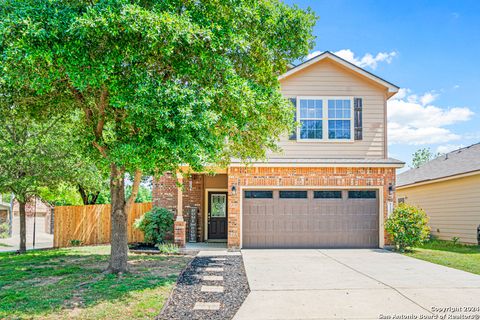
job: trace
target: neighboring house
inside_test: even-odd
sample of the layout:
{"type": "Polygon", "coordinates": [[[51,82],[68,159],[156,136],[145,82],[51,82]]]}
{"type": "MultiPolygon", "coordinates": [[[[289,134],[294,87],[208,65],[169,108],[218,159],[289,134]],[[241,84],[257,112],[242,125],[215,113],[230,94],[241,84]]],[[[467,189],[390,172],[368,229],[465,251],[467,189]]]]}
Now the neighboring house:
{"type": "MultiPolygon", "coordinates": [[[[52,207],[48,203],[43,201],[41,198],[37,197],[33,197],[26,203],[25,207],[26,215],[27,217],[31,217],[35,215],[37,217],[44,217],[48,215],[50,215],[52,207]]],[[[13,212],[14,216],[19,216],[19,204],[17,200],[14,200],[13,207],[13,212]]]]}
{"type": "Polygon", "coordinates": [[[385,245],[384,222],[394,200],[396,169],[404,166],[403,162],[387,157],[386,101],[398,91],[398,87],[328,52],[314,58],[291,69],[279,77],[282,93],[296,105],[296,120],[303,125],[279,142],[282,153],[269,153],[267,162],[255,162],[247,167],[235,160],[227,168],[217,169],[214,176],[201,173],[193,174],[184,184],[184,190],[176,188],[176,175],[168,174],[153,182],[153,205],[170,208],[176,212],[175,241],[181,245],[189,234],[196,235],[196,241],[227,241],[229,248],[313,248],[321,247],[344,248],[376,248],[385,245]],[[198,209],[198,215],[192,230],[185,232],[183,219],[190,225],[189,213],[198,209]]]}
{"type": "Polygon", "coordinates": [[[10,209],[10,204],[6,203],[0,201],[0,224],[7,223],[8,223],[10,218],[9,219],[10,213],[9,215],[10,209]]]}
{"type": "Polygon", "coordinates": [[[467,243],[477,243],[477,229],[480,225],[480,144],[475,144],[468,147],[462,148],[440,156],[416,169],[411,169],[397,176],[397,189],[398,201],[418,206],[425,210],[430,219],[431,233],[441,239],[450,240],[454,237],[458,237],[460,242],[467,243]]]}

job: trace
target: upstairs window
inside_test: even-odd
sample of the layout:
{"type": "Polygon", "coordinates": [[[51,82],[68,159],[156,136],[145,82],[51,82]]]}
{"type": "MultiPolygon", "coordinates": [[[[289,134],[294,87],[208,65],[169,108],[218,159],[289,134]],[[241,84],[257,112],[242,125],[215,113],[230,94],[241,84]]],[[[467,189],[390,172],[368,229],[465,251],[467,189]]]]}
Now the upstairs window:
{"type": "Polygon", "coordinates": [[[314,99],[301,99],[300,102],[300,121],[301,125],[300,132],[300,139],[323,139],[323,101],[314,99]]]}
{"type": "Polygon", "coordinates": [[[351,102],[350,100],[328,100],[328,139],[351,139],[351,102]]]}
{"type": "Polygon", "coordinates": [[[297,97],[297,118],[300,123],[297,135],[298,140],[304,140],[343,141],[352,141],[353,129],[352,120],[353,114],[352,110],[353,102],[352,98],[308,97],[297,97]]]}

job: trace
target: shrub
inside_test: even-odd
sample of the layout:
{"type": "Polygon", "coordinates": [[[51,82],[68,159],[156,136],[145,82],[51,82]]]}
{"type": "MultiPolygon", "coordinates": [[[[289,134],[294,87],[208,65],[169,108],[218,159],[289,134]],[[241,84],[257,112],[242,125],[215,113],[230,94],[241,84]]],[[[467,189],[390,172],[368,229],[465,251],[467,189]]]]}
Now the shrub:
{"type": "Polygon", "coordinates": [[[70,245],[74,247],[77,246],[81,246],[82,242],[82,241],[77,239],[73,239],[71,240],[70,241],[70,245]]]}
{"type": "Polygon", "coordinates": [[[423,243],[429,238],[430,228],[427,226],[428,218],[424,211],[414,206],[402,203],[397,206],[392,215],[387,219],[385,227],[386,229],[396,247],[400,252],[404,252],[408,248],[417,246],[423,243]]]}
{"type": "Polygon", "coordinates": [[[161,244],[164,240],[167,233],[168,232],[172,231],[174,222],[174,216],[172,212],[165,208],[154,207],[152,210],[146,213],[135,221],[134,226],[139,230],[143,231],[144,235],[144,241],[148,244],[161,244]]]}
{"type": "Polygon", "coordinates": [[[0,239],[7,238],[9,237],[9,224],[7,223],[1,223],[0,226],[0,239]]]}
{"type": "Polygon", "coordinates": [[[179,249],[177,245],[173,243],[165,243],[163,244],[158,244],[156,245],[157,247],[161,253],[170,254],[175,254],[179,252],[179,249]]]}

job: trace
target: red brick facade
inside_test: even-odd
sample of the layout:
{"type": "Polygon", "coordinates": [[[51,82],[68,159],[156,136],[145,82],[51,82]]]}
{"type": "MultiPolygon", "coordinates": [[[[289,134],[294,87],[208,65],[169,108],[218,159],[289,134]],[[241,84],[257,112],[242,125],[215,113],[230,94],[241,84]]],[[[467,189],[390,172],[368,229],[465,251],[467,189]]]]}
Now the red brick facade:
{"type": "MultiPolygon", "coordinates": [[[[183,215],[186,226],[185,227],[188,232],[190,218],[189,215],[189,210],[192,206],[198,208],[197,217],[197,241],[204,241],[203,226],[203,184],[204,176],[200,174],[196,174],[184,179],[183,184],[182,198],[183,200],[183,215]]],[[[153,203],[154,206],[164,207],[173,211],[176,218],[177,211],[178,189],[175,177],[171,174],[167,174],[154,180],[152,193],[153,203]]]]}
{"type": "Polygon", "coordinates": [[[269,186],[273,187],[304,186],[329,187],[333,186],[346,187],[381,187],[383,190],[383,204],[384,220],[387,215],[388,188],[389,184],[395,185],[395,168],[389,168],[294,168],[252,167],[248,168],[242,167],[230,167],[228,171],[228,184],[229,188],[228,209],[228,248],[240,248],[240,239],[241,235],[240,224],[240,219],[241,213],[240,202],[242,195],[239,191],[241,187],[252,187],[269,186]],[[237,191],[235,195],[231,191],[234,184],[237,191]]]}
{"type": "MultiPolygon", "coordinates": [[[[287,167],[283,168],[265,167],[229,167],[228,175],[228,247],[233,249],[240,248],[241,236],[240,223],[241,213],[240,202],[242,195],[240,191],[242,187],[287,187],[291,186],[300,187],[365,187],[380,188],[383,192],[383,206],[384,220],[387,215],[387,202],[394,199],[394,195],[390,196],[388,188],[390,184],[395,185],[395,168],[315,168],[287,167]],[[235,184],[236,194],[232,194],[232,188],[235,184]]],[[[197,241],[204,241],[203,219],[204,191],[204,175],[197,174],[184,181],[183,196],[183,214],[188,231],[188,208],[194,206],[199,208],[197,227],[197,241]]],[[[174,177],[170,174],[162,177],[155,181],[152,192],[154,205],[166,207],[176,212],[178,191],[174,177]]],[[[175,232],[175,238],[181,238],[182,227],[176,223],[175,232]]]]}

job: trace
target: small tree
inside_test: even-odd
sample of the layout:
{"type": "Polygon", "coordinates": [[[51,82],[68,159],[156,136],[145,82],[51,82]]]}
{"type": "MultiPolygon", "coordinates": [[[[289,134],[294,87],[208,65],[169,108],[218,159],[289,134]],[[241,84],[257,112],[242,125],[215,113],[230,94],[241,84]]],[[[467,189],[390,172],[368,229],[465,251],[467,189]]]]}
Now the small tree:
{"type": "Polygon", "coordinates": [[[427,224],[429,219],[423,210],[407,204],[401,203],[395,209],[393,213],[386,222],[385,228],[396,247],[398,251],[403,252],[407,249],[421,244],[429,238],[430,229],[427,224]]]}
{"type": "Polygon", "coordinates": [[[135,221],[134,226],[143,232],[144,232],[144,239],[145,243],[155,245],[162,244],[165,238],[166,234],[172,230],[173,226],[173,220],[174,216],[172,212],[165,208],[154,207],[152,210],[146,213],[135,221]]]}
{"type": "Polygon", "coordinates": [[[66,126],[67,121],[64,114],[52,113],[49,109],[50,105],[60,104],[60,101],[56,101],[57,96],[53,94],[48,97],[37,96],[31,92],[16,88],[0,83],[0,192],[12,192],[19,203],[20,229],[20,252],[26,252],[26,217],[25,206],[30,197],[38,195],[41,187],[54,187],[70,174],[70,169],[73,164],[70,147],[73,145],[69,136],[70,129],[66,126]]]}

